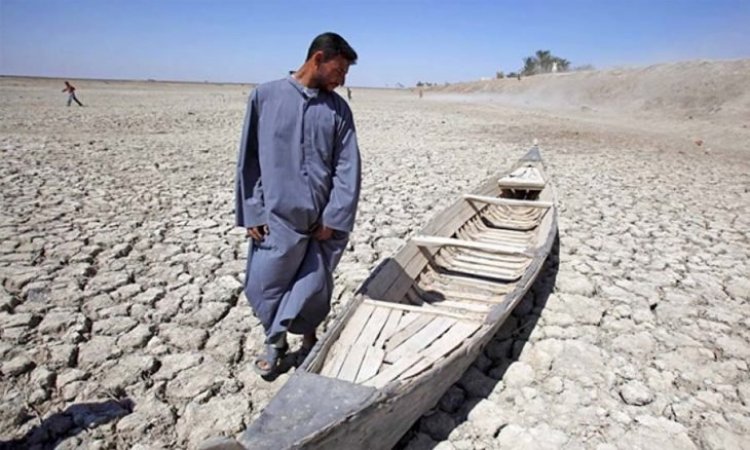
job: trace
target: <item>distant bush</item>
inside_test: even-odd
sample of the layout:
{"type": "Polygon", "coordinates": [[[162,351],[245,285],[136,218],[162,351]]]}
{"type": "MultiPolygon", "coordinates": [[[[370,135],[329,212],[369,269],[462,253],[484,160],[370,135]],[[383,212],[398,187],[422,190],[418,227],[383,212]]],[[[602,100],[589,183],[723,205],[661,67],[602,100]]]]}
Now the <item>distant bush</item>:
{"type": "Polygon", "coordinates": [[[569,70],[571,61],[552,55],[549,50],[538,50],[534,55],[524,58],[524,66],[521,72],[524,76],[546,73],[557,72],[565,72],[569,70]]]}
{"type": "Polygon", "coordinates": [[[503,79],[505,76],[503,72],[502,71],[498,71],[497,73],[496,71],[496,79],[503,79]]]}

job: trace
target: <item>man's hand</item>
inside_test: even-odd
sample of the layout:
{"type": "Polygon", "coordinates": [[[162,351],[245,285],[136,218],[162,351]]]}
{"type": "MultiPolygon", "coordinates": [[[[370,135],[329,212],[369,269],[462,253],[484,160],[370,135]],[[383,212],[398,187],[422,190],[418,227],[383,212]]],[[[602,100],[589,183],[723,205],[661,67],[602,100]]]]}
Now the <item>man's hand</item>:
{"type": "Polygon", "coordinates": [[[320,241],[324,241],[331,238],[334,230],[323,225],[317,225],[313,230],[313,238],[320,241]]]}
{"type": "Polygon", "coordinates": [[[269,229],[267,225],[256,226],[258,227],[247,228],[247,237],[251,238],[257,242],[262,242],[265,236],[269,234],[269,229]]]}

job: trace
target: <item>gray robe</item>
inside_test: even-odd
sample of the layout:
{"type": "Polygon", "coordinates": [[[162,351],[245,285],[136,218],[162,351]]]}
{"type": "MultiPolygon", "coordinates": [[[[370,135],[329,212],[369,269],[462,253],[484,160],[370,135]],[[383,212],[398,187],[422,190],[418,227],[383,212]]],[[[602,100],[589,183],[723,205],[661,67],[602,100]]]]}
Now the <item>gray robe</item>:
{"type": "Polygon", "coordinates": [[[256,315],[264,326],[268,342],[287,331],[300,334],[314,331],[329,312],[333,285],[332,274],[348,242],[348,234],[353,229],[360,188],[361,166],[352,113],[348,105],[338,94],[306,88],[292,77],[260,85],[251,93],[245,118],[239,152],[236,183],[236,225],[247,228],[267,224],[271,232],[261,243],[252,242],[248,254],[245,287],[245,293],[256,315]],[[336,230],[329,241],[316,241],[310,233],[317,223],[336,230]]]}

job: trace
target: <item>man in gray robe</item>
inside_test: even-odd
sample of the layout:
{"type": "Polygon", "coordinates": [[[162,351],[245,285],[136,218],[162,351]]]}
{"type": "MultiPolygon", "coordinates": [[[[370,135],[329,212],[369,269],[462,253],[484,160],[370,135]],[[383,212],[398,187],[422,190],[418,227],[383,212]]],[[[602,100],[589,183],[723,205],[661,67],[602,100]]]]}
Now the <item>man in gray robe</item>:
{"type": "Polygon", "coordinates": [[[361,166],[352,113],[347,103],[333,89],[343,84],[350,65],[356,63],[357,54],[342,37],[334,33],[324,33],[313,40],[304,63],[298,71],[286,78],[257,86],[250,95],[239,151],[236,185],[236,224],[247,229],[251,242],[247,261],[245,293],[256,315],[263,324],[266,335],[265,353],[256,360],[254,369],[264,376],[274,371],[278,358],[287,350],[286,333],[303,334],[303,351],[309,351],[316,341],[316,329],[329,312],[333,286],[332,274],[345,248],[354,223],[360,188],[361,166]]]}

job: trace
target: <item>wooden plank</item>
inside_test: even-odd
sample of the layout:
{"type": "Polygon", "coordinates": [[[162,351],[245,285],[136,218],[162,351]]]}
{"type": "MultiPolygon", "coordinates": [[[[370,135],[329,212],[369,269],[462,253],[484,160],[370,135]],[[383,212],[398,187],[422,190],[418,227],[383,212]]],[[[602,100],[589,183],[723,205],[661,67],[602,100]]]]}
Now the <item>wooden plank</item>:
{"type": "Polygon", "coordinates": [[[447,306],[459,309],[463,309],[472,312],[483,314],[487,312],[487,304],[495,304],[498,302],[488,302],[484,300],[477,301],[473,300],[466,300],[462,301],[458,298],[444,295],[434,292],[429,293],[422,291],[419,287],[415,287],[414,290],[415,294],[422,298],[425,303],[435,308],[439,308],[447,306]]]}
{"type": "Polygon", "coordinates": [[[512,270],[521,268],[527,264],[515,262],[499,261],[494,260],[480,256],[475,256],[468,253],[458,252],[451,257],[455,260],[467,263],[487,265],[499,269],[512,270]]]}
{"type": "MultiPolygon", "coordinates": [[[[326,358],[319,372],[321,376],[333,377],[335,376],[333,370],[334,366],[340,367],[343,362],[343,358],[345,357],[345,352],[341,349],[345,346],[341,342],[337,340],[330,348],[329,352],[327,353],[326,358]]],[[[337,369],[336,374],[339,373],[337,369]]]]}
{"type": "Polygon", "coordinates": [[[335,377],[344,381],[353,382],[356,378],[358,371],[367,351],[368,347],[362,343],[358,342],[351,346],[336,376],[335,377]]]}
{"type": "Polygon", "coordinates": [[[518,223],[520,225],[535,227],[539,224],[541,217],[541,210],[536,210],[536,214],[512,214],[509,212],[498,210],[497,208],[490,210],[483,214],[483,218],[492,223],[493,226],[497,226],[496,222],[499,222],[503,224],[510,223],[518,223]]]}
{"type": "Polygon", "coordinates": [[[382,370],[375,376],[367,380],[364,380],[362,384],[368,386],[372,386],[379,389],[383,387],[416,364],[422,359],[421,355],[417,354],[402,359],[382,370]]]}
{"type": "Polygon", "coordinates": [[[393,363],[406,356],[417,353],[420,350],[428,346],[450,328],[457,321],[446,318],[438,317],[421,330],[390,351],[386,351],[385,362],[393,363]]]}
{"type": "Polygon", "coordinates": [[[436,258],[442,267],[453,272],[467,276],[474,276],[486,279],[498,280],[492,282],[509,282],[516,281],[523,272],[523,270],[519,270],[518,272],[502,271],[498,271],[488,268],[447,261],[442,258],[436,258]]]}
{"type": "MultiPolygon", "coordinates": [[[[410,327],[416,327],[415,323],[419,323],[422,327],[436,316],[442,316],[459,320],[470,320],[475,321],[479,318],[456,313],[447,312],[430,306],[429,304],[425,306],[408,305],[400,303],[384,302],[369,299],[364,301],[371,305],[375,301],[380,307],[380,304],[385,304],[384,306],[405,311],[417,312],[425,317],[421,317],[410,324],[405,328],[401,328],[401,331],[397,331],[392,338],[394,338],[402,332],[410,327]]],[[[391,339],[388,340],[390,343],[391,339]]]]}
{"type": "Polygon", "coordinates": [[[364,291],[366,294],[375,298],[386,298],[386,293],[391,286],[399,277],[403,275],[403,270],[398,261],[393,259],[387,261],[377,274],[375,278],[366,284],[364,291]]]}
{"type": "MultiPolygon", "coordinates": [[[[407,276],[393,276],[389,285],[387,281],[374,284],[371,289],[369,285],[365,291],[372,297],[387,300],[400,301],[411,283],[425,267],[427,261],[416,246],[408,242],[398,253],[393,260],[394,267],[398,265],[398,272],[407,276]]],[[[477,209],[463,200],[459,199],[443,211],[432,218],[422,230],[422,233],[440,236],[450,236],[462,225],[480,213],[477,209]]],[[[490,179],[475,189],[474,194],[490,196],[499,194],[499,190],[494,179],[490,179]]],[[[378,281],[385,278],[378,276],[378,281]]]]}
{"type": "Polygon", "coordinates": [[[385,342],[393,333],[397,328],[402,315],[404,315],[403,311],[395,309],[389,309],[389,315],[387,320],[383,327],[380,334],[377,339],[375,345],[376,348],[382,349],[385,342]]]}
{"type": "Polygon", "coordinates": [[[408,242],[407,246],[413,254],[403,268],[403,273],[405,276],[397,278],[387,291],[383,297],[375,297],[389,300],[398,301],[402,299],[404,294],[408,288],[414,281],[414,279],[427,263],[425,256],[412,244],[408,242]]]}
{"type": "Polygon", "coordinates": [[[495,205],[520,206],[540,208],[549,208],[553,206],[552,202],[540,201],[520,200],[495,197],[483,196],[472,194],[464,194],[463,198],[468,201],[473,202],[477,202],[495,205]]]}
{"type": "Polygon", "coordinates": [[[502,302],[506,295],[492,295],[478,294],[465,292],[444,290],[436,291],[432,291],[429,289],[430,285],[426,285],[421,295],[425,298],[430,298],[434,296],[433,302],[441,300],[435,296],[441,295],[445,298],[458,299],[464,299],[469,301],[486,303],[491,304],[496,304],[502,302]]]}
{"type": "Polygon", "coordinates": [[[521,167],[514,170],[509,174],[503,177],[498,180],[498,186],[502,188],[538,189],[541,190],[547,185],[541,171],[534,167],[521,167]]]}
{"type": "Polygon", "coordinates": [[[445,252],[454,255],[466,255],[481,258],[485,260],[503,264],[514,265],[524,263],[529,260],[526,257],[506,255],[488,254],[488,253],[470,249],[453,249],[451,250],[445,252]]]}
{"type": "MultiPolygon", "coordinates": [[[[519,249],[528,250],[533,249],[534,239],[517,239],[510,237],[502,236],[498,236],[491,233],[472,231],[458,231],[456,234],[456,239],[468,242],[474,242],[480,244],[489,244],[497,246],[507,247],[513,249],[519,249]]],[[[487,250],[480,248],[473,248],[476,250],[487,250]]],[[[493,253],[504,253],[498,252],[490,252],[493,253]]]]}
{"type": "Polygon", "coordinates": [[[409,369],[403,372],[401,377],[405,379],[420,373],[441,358],[461,345],[474,333],[481,327],[481,324],[474,324],[463,322],[456,324],[446,333],[436,341],[429,347],[419,353],[423,358],[420,362],[415,364],[409,369]]]}
{"type": "Polygon", "coordinates": [[[479,304],[466,301],[462,302],[448,299],[431,303],[431,306],[436,309],[461,315],[462,314],[476,314],[483,315],[489,312],[489,308],[487,304],[479,304]]]}
{"type": "Polygon", "coordinates": [[[535,233],[523,232],[512,230],[501,230],[490,228],[480,228],[472,226],[470,227],[465,227],[458,231],[457,230],[456,236],[463,239],[469,239],[488,238],[496,241],[500,240],[508,242],[508,245],[515,246],[521,246],[526,247],[534,243],[535,233]]]}
{"type": "MultiPolygon", "coordinates": [[[[408,287],[423,269],[428,262],[416,246],[411,243],[407,243],[396,256],[394,260],[400,266],[400,270],[406,277],[393,277],[393,282],[381,295],[369,295],[375,298],[397,301],[401,300],[408,287]]],[[[478,215],[478,211],[466,202],[460,199],[430,220],[426,226],[422,229],[422,233],[443,236],[451,236],[462,225],[474,216],[478,215]]],[[[479,195],[491,195],[499,192],[493,180],[491,179],[478,187],[475,193],[479,195]]],[[[367,289],[368,295],[371,290],[367,289]]]]}
{"type": "Polygon", "coordinates": [[[443,258],[439,258],[438,260],[441,264],[450,270],[476,274],[480,274],[485,277],[496,278],[506,280],[514,280],[522,275],[524,267],[520,267],[514,270],[484,264],[467,262],[459,260],[450,260],[443,258]]]}
{"type": "Polygon", "coordinates": [[[362,303],[352,316],[346,325],[339,338],[335,348],[330,353],[329,359],[326,363],[321,371],[321,375],[336,377],[338,374],[351,348],[374,309],[373,305],[369,305],[362,303]]]}
{"type": "Polygon", "coordinates": [[[399,331],[403,328],[417,319],[422,316],[418,313],[401,310],[394,310],[400,312],[403,314],[400,319],[398,326],[390,335],[394,334],[399,331]]]}
{"type": "Polygon", "coordinates": [[[514,268],[528,264],[528,258],[519,258],[513,261],[506,259],[505,260],[493,258],[489,254],[462,249],[460,250],[443,252],[443,257],[461,260],[500,267],[510,268],[514,268]]]}
{"type": "Polygon", "coordinates": [[[449,273],[438,273],[433,280],[433,284],[454,288],[457,286],[465,286],[465,287],[478,290],[483,289],[493,292],[502,293],[507,293],[513,286],[507,282],[501,281],[500,280],[494,281],[478,279],[472,277],[449,273]]]}
{"type": "Polygon", "coordinates": [[[501,239],[516,243],[528,244],[534,241],[535,233],[512,230],[499,229],[486,227],[478,227],[472,226],[470,227],[465,227],[457,232],[458,235],[465,234],[471,236],[486,236],[495,239],[501,239]]]}
{"type": "Polygon", "coordinates": [[[384,308],[376,307],[360,335],[357,341],[367,346],[373,346],[382,329],[388,318],[391,311],[390,309],[384,308]]]}
{"type": "Polygon", "coordinates": [[[375,308],[361,332],[352,346],[345,359],[336,377],[342,380],[351,382],[355,380],[369,348],[372,347],[388,316],[390,310],[383,308],[375,308]]]}
{"type": "Polygon", "coordinates": [[[355,382],[360,383],[376,375],[378,372],[384,360],[385,352],[381,347],[369,347],[356,377],[355,382]]]}
{"type": "Polygon", "coordinates": [[[418,318],[407,325],[398,329],[385,343],[385,348],[386,352],[391,350],[416,333],[435,319],[435,315],[424,314],[420,314],[418,318]]]}
{"type": "Polygon", "coordinates": [[[488,243],[479,242],[436,236],[414,236],[411,240],[415,245],[423,247],[441,247],[445,246],[467,248],[485,251],[491,253],[496,253],[534,257],[529,253],[529,249],[517,247],[506,246],[488,243]]]}
{"type": "Polygon", "coordinates": [[[343,330],[339,339],[340,340],[346,343],[354,343],[375,309],[374,306],[363,303],[358,309],[358,310],[351,318],[345,329],[343,330]]]}

